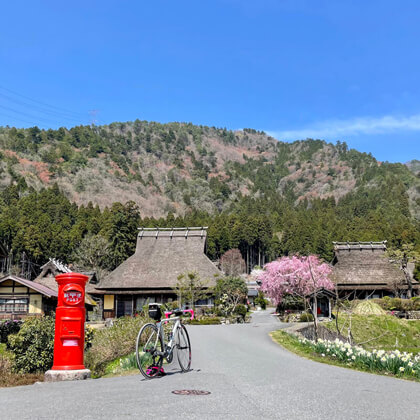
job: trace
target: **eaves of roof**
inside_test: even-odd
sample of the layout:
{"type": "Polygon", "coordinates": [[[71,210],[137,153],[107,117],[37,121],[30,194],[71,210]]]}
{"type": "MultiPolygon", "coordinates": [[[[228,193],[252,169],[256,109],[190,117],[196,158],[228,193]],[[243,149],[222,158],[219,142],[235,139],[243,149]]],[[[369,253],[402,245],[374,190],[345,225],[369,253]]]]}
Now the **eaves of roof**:
{"type": "Polygon", "coordinates": [[[0,279],[0,283],[7,280],[11,280],[30,288],[48,297],[57,297],[57,292],[41,284],[33,282],[33,281],[25,279],[12,275],[7,275],[1,278],[0,279]]]}

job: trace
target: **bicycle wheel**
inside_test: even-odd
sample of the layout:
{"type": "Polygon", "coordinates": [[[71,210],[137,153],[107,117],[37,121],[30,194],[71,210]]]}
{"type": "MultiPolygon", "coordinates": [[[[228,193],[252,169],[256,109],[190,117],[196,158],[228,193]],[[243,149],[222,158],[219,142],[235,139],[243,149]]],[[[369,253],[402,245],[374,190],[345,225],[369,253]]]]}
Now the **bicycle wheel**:
{"type": "Polygon", "coordinates": [[[155,377],[160,373],[163,361],[163,345],[162,338],[157,327],[153,323],[148,323],[142,327],[137,337],[136,344],[136,359],[138,367],[143,376],[148,379],[155,377]]]}
{"type": "Polygon", "coordinates": [[[180,367],[183,372],[189,371],[191,364],[191,347],[189,337],[185,326],[181,324],[178,328],[177,333],[178,338],[177,349],[177,356],[180,367]]]}

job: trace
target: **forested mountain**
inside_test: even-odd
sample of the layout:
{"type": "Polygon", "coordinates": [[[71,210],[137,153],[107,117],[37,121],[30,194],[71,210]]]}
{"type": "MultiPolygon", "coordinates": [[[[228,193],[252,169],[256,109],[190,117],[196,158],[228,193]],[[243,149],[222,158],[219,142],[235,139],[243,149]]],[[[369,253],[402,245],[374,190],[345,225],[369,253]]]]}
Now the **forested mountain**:
{"type": "Polygon", "coordinates": [[[420,173],[420,161],[415,159],[416,160],[412,160],[406,163],[407,167],[414,173],[417,175],[420,173]]]}
{"type": "Polygon", "coordinates": [[[162,124],[137,120],[129,123],[114,123],[107,126],[84,126],[55,130],[0,128],[0,242],[19,259],[23,251],[31,261],[41,264],[49,257],[57,257],[68,263],[77,257],[75,253],[82,243],[102,241],[108,253],[107,261],[97,263],[110,270],[132,251],[137,226],[166,226],[209,225],[208,255],[214,259],[230,248],[238,247],[247,260],[249,268],[282,254],[315,252],[327,259],[332,257],[332,240],[388,240],[394,247],[410,241],[419,244],[420,182],[416,161],[406,165],[379,162],[371,155],[348,149],[345,143],[329,144],[320,140],[309,140],[284,143],[253,129],[237,131],[178,123],[162,124]]]}

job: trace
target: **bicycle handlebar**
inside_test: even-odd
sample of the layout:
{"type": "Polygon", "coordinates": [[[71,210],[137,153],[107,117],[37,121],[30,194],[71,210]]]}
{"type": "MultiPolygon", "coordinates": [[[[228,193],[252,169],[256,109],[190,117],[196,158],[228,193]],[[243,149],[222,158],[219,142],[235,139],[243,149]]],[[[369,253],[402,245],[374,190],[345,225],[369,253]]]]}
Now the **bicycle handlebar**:
{"type": "MultiPolygon", "coordinates": [[[[193,320],[194,318],[194,310],[190,309],[185,309],[187,310],[182,310],[183,313],[185,313],[189,312],[191,315],[190,319],[193,320]]],[[[176,312],[174,311],[165,311],[165,318],[168,319],[169,319],[170,315],[171,315],[176,312]]]]}

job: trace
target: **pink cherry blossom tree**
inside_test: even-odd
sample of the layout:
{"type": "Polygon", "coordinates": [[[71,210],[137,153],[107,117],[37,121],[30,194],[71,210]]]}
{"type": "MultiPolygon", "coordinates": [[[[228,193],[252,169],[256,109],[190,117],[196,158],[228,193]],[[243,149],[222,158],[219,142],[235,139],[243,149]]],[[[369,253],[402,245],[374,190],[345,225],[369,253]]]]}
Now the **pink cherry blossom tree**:
{"type": "Polygon", "coordinates": [[[317,306],[317,294],[321,289],[334,290],[334,284],[329,278],[332,270],[329,265],[320,261],[318,257],[314,255],[308,256],[296,256],[288,257],[286,256],[265,265],[263,272],[259,274],[258,278],[261,282],[261,289],[277,304],[281,303],[283,297],[287,294],[299,296],[305,299],[313,316],[314,322],[315,337],[317,340],[318,334],[318,323],[316,310],[317,306]],[[313,308],[310,304],[311,297],[314,302],[313,308]]]}

